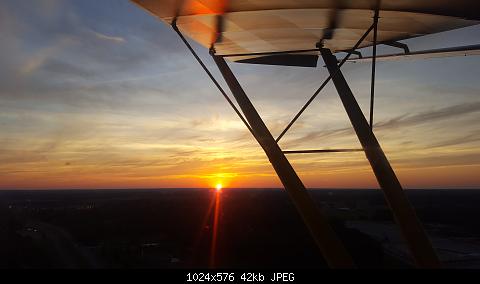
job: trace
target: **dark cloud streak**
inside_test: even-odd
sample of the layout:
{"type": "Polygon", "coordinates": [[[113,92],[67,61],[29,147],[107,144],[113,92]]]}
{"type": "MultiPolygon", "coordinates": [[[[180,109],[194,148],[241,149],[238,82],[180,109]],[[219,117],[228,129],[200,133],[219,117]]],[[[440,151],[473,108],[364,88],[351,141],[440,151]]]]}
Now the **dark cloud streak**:
{"type": "Polygon", "coordinates": [[[480,111],[480,102],[474,102],[472,103],[465,103],[447,107],[431,111],[428,111],[412,115],[405,115],[393,118],[387,121],[376,123],[374,126],[379,129],[390,129],[415,125],[432,122],[439,121],[447,119],[453,119],[472,113],[480,111]]]}

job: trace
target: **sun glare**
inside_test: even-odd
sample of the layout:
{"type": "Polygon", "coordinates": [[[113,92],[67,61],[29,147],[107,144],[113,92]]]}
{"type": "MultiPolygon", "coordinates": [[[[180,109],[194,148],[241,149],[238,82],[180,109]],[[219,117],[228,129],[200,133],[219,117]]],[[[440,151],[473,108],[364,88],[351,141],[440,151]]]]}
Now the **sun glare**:
{"type": "Polygon", "coordinates": [[[219,191],[223,190],[222,189],[222,184],[220,183],[219,182],[216,186],[216,190],[219,191]]]}

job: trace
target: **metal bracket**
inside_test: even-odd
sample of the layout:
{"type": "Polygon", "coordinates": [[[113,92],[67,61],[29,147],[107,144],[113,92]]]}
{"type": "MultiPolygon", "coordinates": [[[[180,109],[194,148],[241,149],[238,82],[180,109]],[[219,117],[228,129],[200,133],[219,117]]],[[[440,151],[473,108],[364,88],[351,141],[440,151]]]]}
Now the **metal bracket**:
{"type": "Polygon", "coordinates": [[[410,53],[410,49],[409,49],[408,45],[400,42],[395,41],[392,41],[388,42],[383,42],[382,44],[389,46],[398,48],[403,49],[405,54],[409,54],[410,53]]]}
{"type": "Polygon", "coordinates": [[[346,51],[352,54],[357,55],[360,59],[364,57],[363,56],[361,52],[356,50],[349,50],[351,51],[346,51]]]}

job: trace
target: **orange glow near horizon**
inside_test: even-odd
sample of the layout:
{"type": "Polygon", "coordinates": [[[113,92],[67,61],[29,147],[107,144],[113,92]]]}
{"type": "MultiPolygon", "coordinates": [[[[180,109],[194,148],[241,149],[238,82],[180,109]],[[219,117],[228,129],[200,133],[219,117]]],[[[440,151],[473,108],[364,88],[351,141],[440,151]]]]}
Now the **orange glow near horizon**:
{"type": "MultiPolygon", "coordinates": [[[[61,171],[45,169],[42,173],[29,172],[24,168],[0,180],[0,189],[107,189],[124,188],[128,189],[145,188],[217,188],[217,184],[222,184],[222,188],[279,188],[283,187],[274,171],[267,165],[263,165],[261,173],[238,173],[233,177],[220,181],[209,174],[174,175],[168,176],[155,176],[155,170],[134,171],[130,170],[122,173],[110,172],[112,169],[96,167],[88,168],[75,167],[69,171],[61,171]]],[[[399,178],[405,188],[476,188],[480,182],[480,177],[474,173],[480,172],[480,166],[461,166],[414,168],[395,167],[393,162],[394,167],[399,178]]],[[[375,177],[366,163],[361,167],[353,167],[349,169],[336,170],[308,169],[298,170],[299,175],[307,187],[312,188],[378,188],[375,177]]],[[[187,173],[193,169],[186,167],[177,170],[187,173]]],[[[295,160],[291,159],[294,166],[295,160]]],[[[235,165],[234,159],[231,165],[235,165]]]]}

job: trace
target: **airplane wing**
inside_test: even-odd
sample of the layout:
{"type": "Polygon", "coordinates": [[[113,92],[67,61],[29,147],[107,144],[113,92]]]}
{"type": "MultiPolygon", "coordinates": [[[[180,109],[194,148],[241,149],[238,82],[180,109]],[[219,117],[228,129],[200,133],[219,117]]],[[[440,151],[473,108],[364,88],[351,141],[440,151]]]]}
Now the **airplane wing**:
{"type": "MultiPolygon", "coordinates": [[[[305,59],[308,65],[308,60],[317,56],[316,44],[321,41],[324,47],[335,53],[350,50],[367,29],[372,25],[375,9],[379,9],[378,44],[412,38],[439,32],[480,24],[480,0],[401,0],[357,0],[353,1],[341,0],[131,0],[169,25],[175,19],[180,31],[208,49],[213,45],[217,55],[227,55],[229,60],[248,63],[269,64],[276,61],[283,63],[290,61],[294,63],[305,59]],[[295,51],[296,59],[291,60],[289,51],[295,51]],[[264,53],[282,53],[272,55],[264,53]]],[[[359,48],[367,47],[373,45],[373,33],[366,37],[359,48]]]]}

